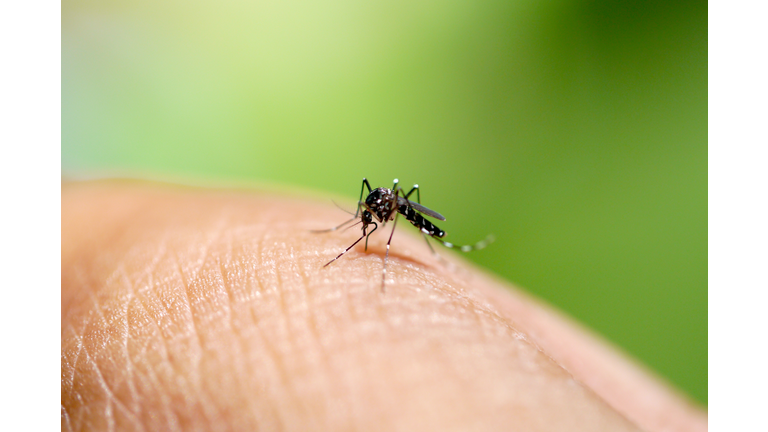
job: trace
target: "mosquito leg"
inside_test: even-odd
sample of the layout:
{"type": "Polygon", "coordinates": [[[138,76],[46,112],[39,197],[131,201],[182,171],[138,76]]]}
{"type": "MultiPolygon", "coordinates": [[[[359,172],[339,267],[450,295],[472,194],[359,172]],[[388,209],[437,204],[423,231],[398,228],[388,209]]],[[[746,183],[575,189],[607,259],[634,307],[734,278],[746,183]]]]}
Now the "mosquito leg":
{"type": "Polygon", "coordinates": [[[406,194],[404,196],[405,199],[409,199],[409,198],[415,191],[417,194],[417,201],[420,205],[421,204],[420,199],[420,192],[419,185],[417,184],[415,184],[411,190],[406,194]]]}
{"type": "Polygon", "coordinates": [[[365,187],[367,187],[370,195],[372,190],[370,185],[366,178],[363,178],[362,182],[360,195],[358,201],[357,210],[355,214],[355,219],[359,214],[362,201],[362,198],[365,187]]]}
{"type": "Polygon", "coordinates": [[[385,283],[386,277],[386,273],[388,260],[388,256],[390,248],[391,241],[395,230],[398,218],[396,214],[392,230],[387,243],[383,270],[382,277],[382,292],[384,292],[385,283]]]}
{"type": "MultiPolygon", "coordinates": [[[[363,178],[363,180],[362,181],[364,186],[367,186],[367,189],[369,190],[369,194],[372,190],[372,189],[367,179],[368,178],[363,178]]],[[[362,193],[364,189],[361,186],[361,196],[362,198],[362,193]]]]}
{"type": "MultiPolygon", "coordinates": [[[[383,269],[382,278],[382,292],[384,292],[386,277],[386,272],[391,241],[395,230],[396,226],[398,220],[399,212],[395,212],[395,216],[393,224],[393,227],[386,246],[386,250],[383,269]]],[[[399,195],[399,190],[395,190],[395,198],[394,202],[397,203],[397,199],[399,195]]]]}
{"type": "Polygon", "coordinates": [[[432,237],[437,241],[441,243],[446,247],[459,249],[463,252],[470,252],[470,251],[482,249],[495,240],[493,236],[489,235],[487,238],[473,245],[467,245],[459,246],[443,240],[437,237],[432,237]]]}
{"type": "Polygon", "coordinates": [[[357,244],[365,237],[369,234],[366,233],[366,227],[363,227],[363,232],[362,236],[346,249],[336,257],[324,265],[323,267],[326,267],[336,260],[338,259],[346,253],[357,244]]]}
{"type": "Polygon", "coordinates": [[[425,233],[421,232],[421,233],[425,240],[429,248],[433,255],[438,256],[438,255],[434,249],[431,245],[427,236],[425,233]]]}

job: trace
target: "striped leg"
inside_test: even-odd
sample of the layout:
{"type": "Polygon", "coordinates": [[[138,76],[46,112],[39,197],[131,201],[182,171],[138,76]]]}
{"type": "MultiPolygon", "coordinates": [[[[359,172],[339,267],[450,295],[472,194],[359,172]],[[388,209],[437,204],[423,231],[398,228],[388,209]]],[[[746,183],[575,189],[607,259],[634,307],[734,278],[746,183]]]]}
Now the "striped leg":
{"type": "Polygon", "coordinates": [[[433,236],[433,239],[443,244],[445,247],[458,249],[463,252],[470,252],[470,251],[482,249],[495,240],[495,239],[491,234],[485,239],[472,245],[467,245],[459,246],[443,240],[440,238],[433,236]]]}
{"type": "Polygon", "coordinates": [[[366,234],[366,227],[363,228],[363,232],[362,236],[346,249],[336,257],[324,265],[323,267],[326,267],[336,260],[338,259],[346,253],[357,244],[365,237],[366,239],[366,250],[367,248],[367,238],[379,227],[375,222],[371,222],[374,224],[374,228],[370,232],[366,234]]]}
{"type": "MultiPolygon", "coordinates": [[[[382,284],[381,288],[382,294],[385,290],[386,272],[391,241],[395,230],[398,219],[399,213],[396,211],[394,211],[395,216],[393,224],[393,227],[386,246],[386,250],[382,276],[382,284]]],[[[394,205],[396,205],[399,194],[400,189],[395,189],[395,196],[394,205]]],[[[397,186],[397,178],[395,181],[395,186],[397,186]]]]}

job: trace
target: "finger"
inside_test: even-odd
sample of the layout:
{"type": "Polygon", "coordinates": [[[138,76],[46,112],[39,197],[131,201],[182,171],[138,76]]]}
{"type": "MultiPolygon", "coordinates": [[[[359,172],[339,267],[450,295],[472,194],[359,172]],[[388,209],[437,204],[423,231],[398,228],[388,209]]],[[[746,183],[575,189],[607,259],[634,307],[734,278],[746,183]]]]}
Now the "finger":
{"type": "MultiPolygon", "coordinates": [[[[434,258],[420,240],[399,230],[393,240],[385,295],[379,289],[385,238],[372,238],[368,253],[357,247],[326,269],[321,266],[358,236],[354,233],[311,234],[308,230],[337,225],[340,214],[333,206],[265,194],[194,190],[150,184],[101,182],[64,185],[62,200],[62,429],[177,429],[304,430],[308,429],[423,430],[509,429],[532,430],[636,430],[635,424],[648,424],[653,414],[617,399],[609,390],[611,385],[654,381],[626,362],[602,351],[603,345],[523,295],[502,291],[496,282],[449,256],[447,265],[434,258]],[[584,361],[593,367],[574,367],[584,361]]],[[[665,413],[690,426],[701,416],[659,385],[637,387],[650,395],[667,395],[674,406],[665,413]]]]}

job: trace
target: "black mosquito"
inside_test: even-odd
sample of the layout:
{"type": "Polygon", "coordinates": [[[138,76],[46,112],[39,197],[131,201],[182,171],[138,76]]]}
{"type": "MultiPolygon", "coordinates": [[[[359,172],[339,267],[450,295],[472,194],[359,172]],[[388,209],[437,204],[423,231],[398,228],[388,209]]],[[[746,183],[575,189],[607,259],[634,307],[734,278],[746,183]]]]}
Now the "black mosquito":
{"type": "Polygon", "coordinates": [[[380,223],[382,227],[389,221],[395,220],[387,243],[382,276],[382,291],[384,290],[388,257],[391,241],[397,222],[397,216],[402,215],[421,232],[433,254],[436,254],[429,241],[428,236],[449,248],[457,248],[464,252],[481,249],[493,240],[490,236],[485,240],[472,245],[457,246],[441,239],[447,234],[431,222],[423,217],[423,215],[444,221],[445,217],[421,204],[419,186],[415,184],[407,194],[398,184],[399,180],[395,179],[392,189],[380,188],[372,189],[367,179],[363,178],[358,206],[353,218],[336,227],[325,230],[313,231],[319,233],[335,231],[358,219],[358,223],[362,224],[362,236],[337,256],[322,267],[326,267],[341,257],[365,238],[365,248],[367,252],[368,238],[378,228],[380,223]],[[417,199],[416,203],[409,199],[415,191],[417,199]],[[368,188],[368,194],[363,202],[363,191],[368,188]],[[374,228],[368,231],[370,225],[374,228]]]}

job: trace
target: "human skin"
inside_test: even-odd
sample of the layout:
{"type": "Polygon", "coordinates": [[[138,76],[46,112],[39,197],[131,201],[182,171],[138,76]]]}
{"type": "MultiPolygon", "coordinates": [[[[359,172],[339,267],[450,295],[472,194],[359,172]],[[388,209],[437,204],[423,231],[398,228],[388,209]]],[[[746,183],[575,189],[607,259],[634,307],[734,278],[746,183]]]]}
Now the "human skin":
{"type": "Polygon", "coordinates": [[[62,341],[61,374],[62,430],[234,430],[249,431],[354,430],[373,431],[450,430],[581,431],[706,431],[706,415],[655,377],[570,320],[518,290],[478,270],[441,247],[438,260],[419,237],[401,219],[389,257],[386,290],[382,293],[380,281],[388,228],[372,236],[366,253],[362,242],[327,268],[322,266],[360,236],[358,228],[321,235],[309,231],[339,225],[347,216],[328,202],[255,191],[206,190],[140,182],[106,181],[62,185],[62,341]]]}

